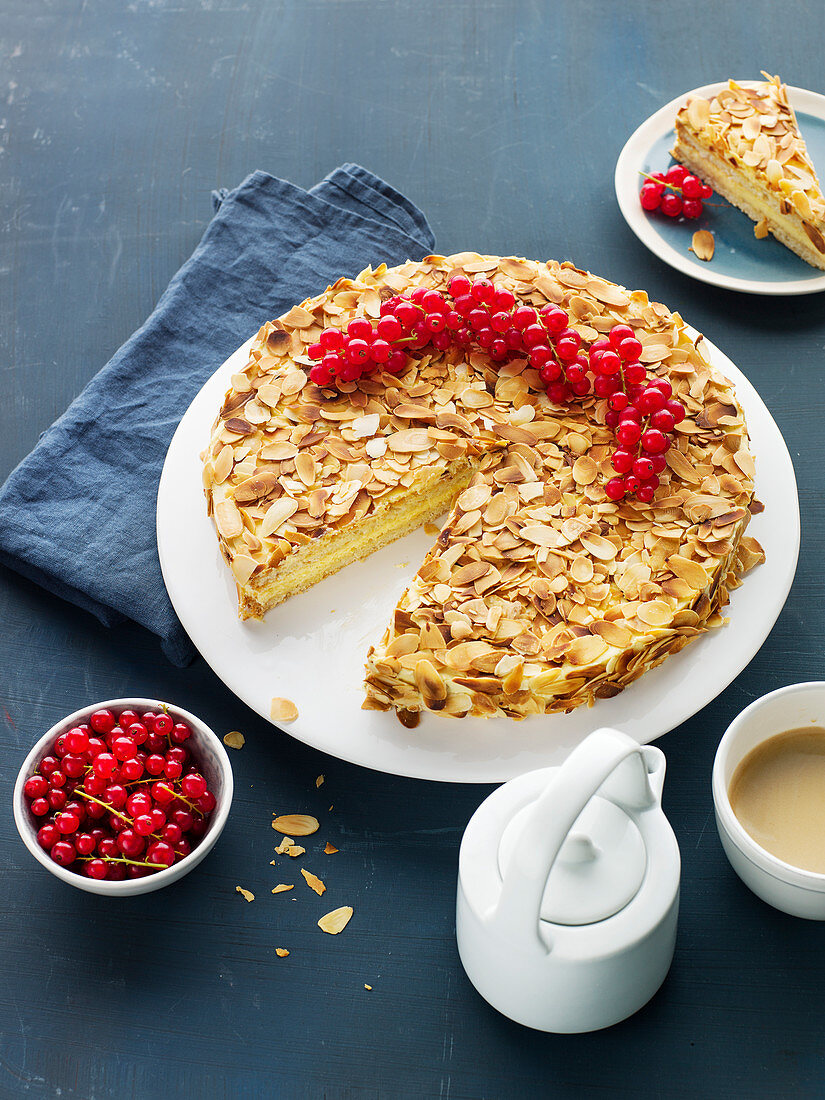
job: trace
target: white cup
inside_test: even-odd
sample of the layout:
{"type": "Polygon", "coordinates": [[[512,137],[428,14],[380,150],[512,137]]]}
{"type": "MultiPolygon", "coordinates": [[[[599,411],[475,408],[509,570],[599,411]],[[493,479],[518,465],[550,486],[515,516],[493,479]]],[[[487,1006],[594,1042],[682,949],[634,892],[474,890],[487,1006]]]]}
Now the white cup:
{"type": "Polygon", "coordinates": [[[717,828],[723,848],[733,868],[742,880],[755,894],[774,907],[788,914],[814,920],[825,920],[825,874],[806,870],[783,861],[759,845],[740,823],[731,808],[728,791],[736,769],[745,756],[759,744],[785,731],[815,725],[825,727],[825,682],[814,681],[788,686],[761,697],[741,712],[728,728],[718,746],[713,769],[712,786],[717,828]]]}

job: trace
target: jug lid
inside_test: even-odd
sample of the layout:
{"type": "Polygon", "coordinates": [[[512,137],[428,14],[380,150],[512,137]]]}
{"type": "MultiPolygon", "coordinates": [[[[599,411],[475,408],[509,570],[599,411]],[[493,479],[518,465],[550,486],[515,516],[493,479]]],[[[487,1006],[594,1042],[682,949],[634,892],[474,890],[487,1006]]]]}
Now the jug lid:
{"type": "MultiPolygon", "coordinates": [[[[590,800],[574,823],[550,871],[540,905],[540,919],[545,922],[573,926],[591,924],[611,917],[625,907],[638,893],[645,875],[647,856],[644,839],[635,822],[625,811],[610,801],[595,794],[590,800]]],[[[536,801],[531,801],[517,812],[506,825],[502,834],[498,854],[498,869],[503,880],[522,836],[526,818],[534,809],[536,801]]]]}

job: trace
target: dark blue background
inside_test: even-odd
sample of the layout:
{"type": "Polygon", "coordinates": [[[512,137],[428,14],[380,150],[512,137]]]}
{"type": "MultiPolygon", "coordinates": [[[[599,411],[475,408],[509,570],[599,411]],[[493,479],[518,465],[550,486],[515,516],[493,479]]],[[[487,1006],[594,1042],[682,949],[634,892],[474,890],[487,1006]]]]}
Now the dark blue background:
{"type": "MultiPolygon", "coordinates": [[[[310,185],[343,160],[357,160],[405,191],[430,217],[440,249],[568,258],[680,310],[728,354],[761,390],[791,449],[800,483],[804,546],[789,602],[751,667],[716,701],[661,744],[669,758],[665,805],[683,850],[683,901],[675,963],[663,990],[639,1015],[603,1034],[567,1038],[533,1034],[494,1014],[469,987],[456,957],[452,925],[457,848],[464,825],[488,788],[445,786],[382,776],[320,756],[276,731],[233,699],[201,661],[183,672],[162,658],[156,640],[131,625],[113,632],[9,573],[0,573],[0,1092],[3,1096],[122,1097],[820,1096],[825,1087],[825,927],[783,917],[739,884],[722,856],[711,815],[710,772],[715,745],[731,718],[755,696],[786,683],[822,676],[823,296],[785,300],[744,297],[693,282],[656,261],[621,222],[612,189],[614,163],[628,134],[659,106],[693,86],[762,69],[822,92],[825,8],[802,0],[665,4],[658,0],[5,0],[0,4],[0,477],[31,448],[42,431],[143,320],[211,217],[210,189],[235,185],[255,167],[310,185]],[[57,718],[88,701],[129,693],[169,698],[205,717],[220,732],[241,728],[248,744],[233,757],[238,792],[227,831],[208,861],[178,886],[120,904],[70,890],[43,871],[26,854],[14,831],[9,795],[19,764],[34,739],[57,718]],[[324,822],[303,863],[327,881],[323,900],[300,882],[269,866],[275,841],[270,812],[316,811],[324,822]],[[353,904],[354,919],[337,939],[318,931],[316,918],[335,904],[353,904]],[[276,881],[298,881],[293,895],[269,893],[276,881]],[[335,857],[317,853],[327,838],[342,850],[335,857]],[[237,883],[257,893],[251,905],[234,892],[237,883]]],[[[78,553],[83,553],[84,515],[78,514],[78,553]]]]}

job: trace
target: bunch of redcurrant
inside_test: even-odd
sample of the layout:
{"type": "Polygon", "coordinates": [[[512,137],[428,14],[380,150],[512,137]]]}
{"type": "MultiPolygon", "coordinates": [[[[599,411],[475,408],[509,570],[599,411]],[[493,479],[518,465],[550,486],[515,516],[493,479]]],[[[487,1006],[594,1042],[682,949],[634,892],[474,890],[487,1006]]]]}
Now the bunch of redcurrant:
{"type": "Polygon", "coordinates": [[[670,217],[676,217],[681,214],[688,219],[695,219],[701,216],[703,209],[703,200],[710,198],[713,194],[712,189],[682,165],[676,164],[665,173],[654,173],[647,178],[640,191],[640,203],[647,212],[658,210],[670,217]]]}
{"type": "Polygon", "coordinates": [[[216,801],[185,743],[192,737],[188,724],[174,721],[165,711],[140,714],[127,708],[117,716],[108,708],[94,712],[88,721],[61,734],[23,786],[31,813],[42,821],[36,839],[56,863],[96,879],[117,880],[140,877],[168,867],[185,856],[201,841],[216,801]]]}
{"type": "Polygon", "coordinates": [[[395,294],[382,303],[376,325],[362,316],[350,321],[345,330],[325,328],[317,342],[309,347],[309,356],[317,361],[310,369],[310,380],[322,387],[355,380],[378,369],[397,374],[408,365],[408,354],[430,346],[443,352],[452,347],[482,349],[497,363],[524,357],[536,371],[552,402],[559,404],[591,395],[608,402],[604,422],[615,430],[620,446],[612,458],[618,476],[609,480],[604,489],[612,501],[634,492],[643,503],[652,500],[665,464],[664,454],[670,445],[668,435],[685,414],[666,379],[650,378],[639,358],[643,347],[631,327],[619,324],[585,350],[564,309],[551,302],[539,309],[518,302],[513,294],[482,277],[472,280],[460,273],[449,280],[447,292],[418,287],[406,294],[395,294]]]}

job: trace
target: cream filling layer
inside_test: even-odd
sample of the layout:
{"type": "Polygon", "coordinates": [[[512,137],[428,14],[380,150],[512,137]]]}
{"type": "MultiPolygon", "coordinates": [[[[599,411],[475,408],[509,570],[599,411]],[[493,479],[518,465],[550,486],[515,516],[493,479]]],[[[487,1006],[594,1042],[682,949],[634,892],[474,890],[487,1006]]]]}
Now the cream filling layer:
{"type": "Polygon", "coordinates": [[[268,610],[293,595],[306,590],[327,576],[355,561],[364,559],[385,545],[402,537],[448,511],[456,497],[466,488],[475,472],[475,464],[465,462],[453,464],[442,472],[428,471],[430,477],[423,477],[408,490],[389,495],[383,506],[357,523],[326,533],[291,554],[277,565],[255,575],[240,591],[241,618],[260,618],[268,610]]]}

